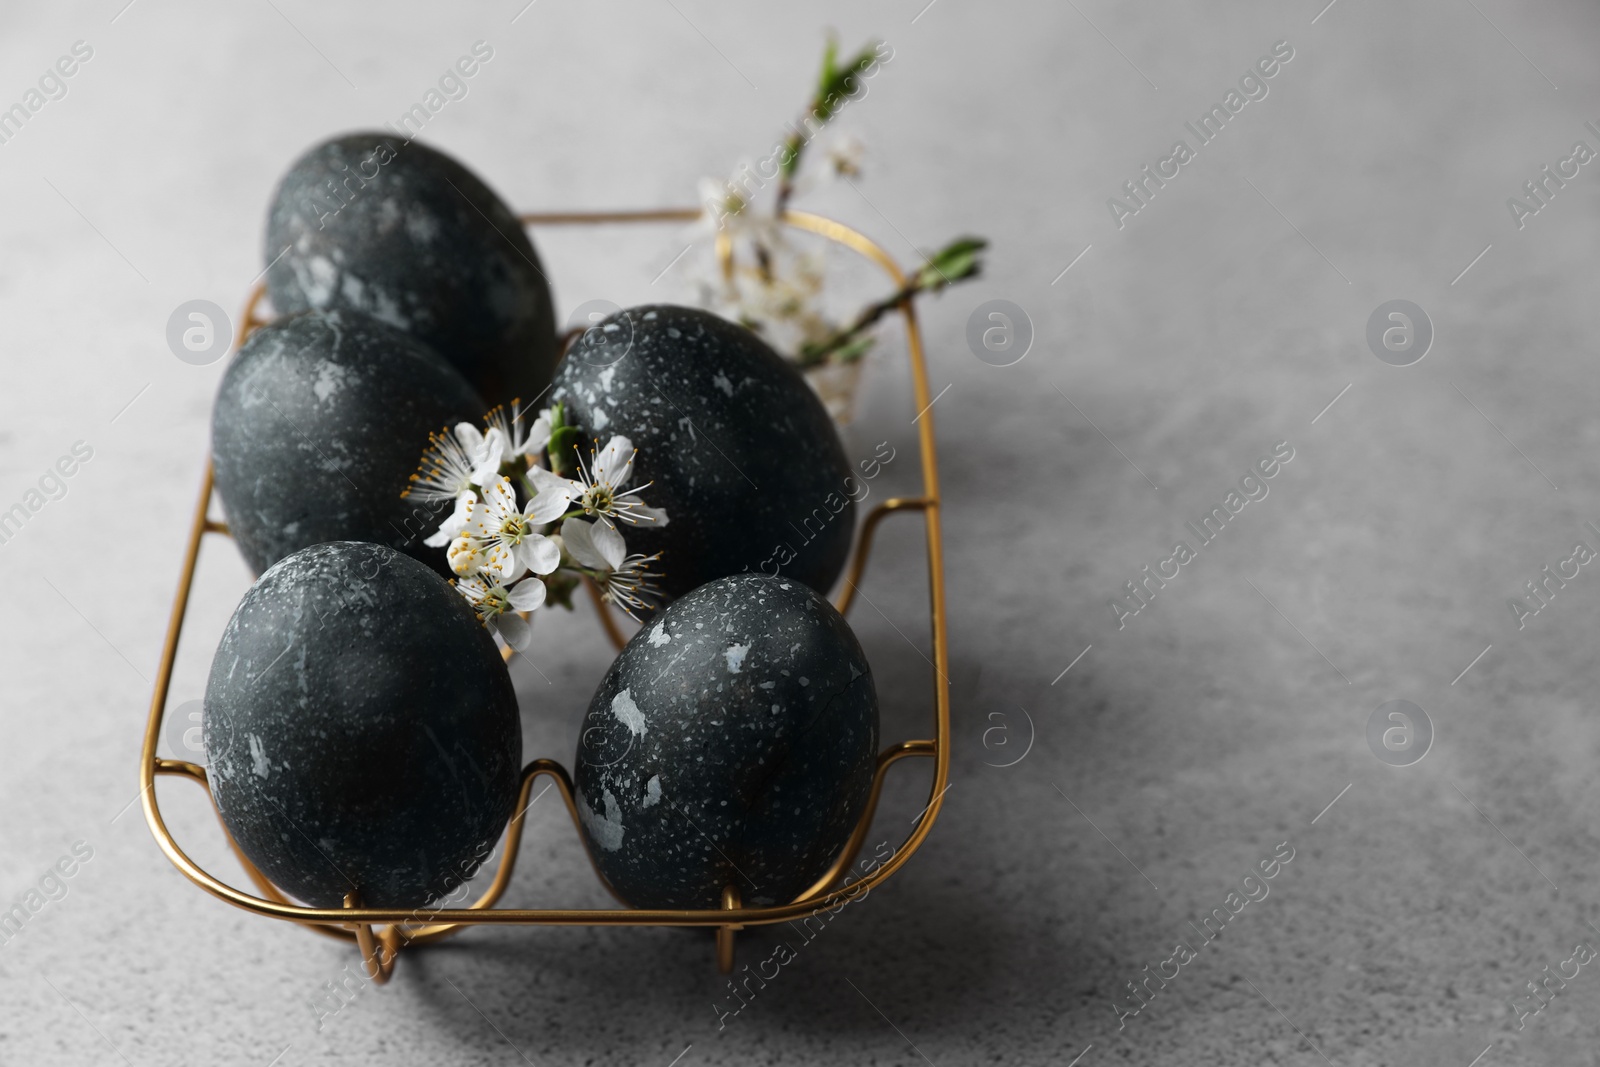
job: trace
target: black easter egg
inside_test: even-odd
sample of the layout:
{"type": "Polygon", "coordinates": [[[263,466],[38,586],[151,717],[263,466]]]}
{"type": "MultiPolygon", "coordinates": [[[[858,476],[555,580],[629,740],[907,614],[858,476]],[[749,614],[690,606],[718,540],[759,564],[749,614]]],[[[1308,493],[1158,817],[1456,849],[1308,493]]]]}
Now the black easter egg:
{"type": "Polygon", "coordinates": [[[215,653],[205,695],[202,725],[212,796],[230,833],[248,858],[285,892],[314,907],[339,907],[353,890],[367,907],[418,907],[456,888],[487,856],[511,814],[520,781],[521,741],[518,708],[510,677],[492,639],[464,599],[424,565],[383,546],[357,542],[331,542],[304,549],[275,564],[246,592],[215,653]]]}
{"type": "Polygon", "coordinates": [[[654,483],[639,499],[669,513],[666,527],[633,526],[625,530],[630,552],[662,552],[660,586],[669,599],[714,579],[743,572],[783,574],[826,594],[840,573],[849,554],[854,526],[854,494],[861,493],[832,420],[798,371],[750,330],[703,310],[656,304],[620,311],[575,342],[557,371],[552,397],[566,405],[570,421],[584,432],[584,442],[625,435],[639,451],[631,484],[654,483]]]}
{"type": "Polygon", "coordinates": [[[265,247],[268,293],[280,314],[309,309],[348,308],[366,312],[431,344],[490,402],[530,401],[547,387],[556,359],[555,322],[548,282],[532,244],[513,213],[483,181],[447,154],[387,133],[367,132],[339,136],[308,149],[282,178],[269,208],[265,247]]]}
{"type": "Polygon", "coordinates": [[[427,504],[401,498],[433,431],[483,416],[484,403],[458,373],[415,338],[358,312],[309,312],[260,327],[226,369],[213,412],[212,447],[215,483],[235,541],[256,574],[301,547],[332,540],[361,540],[387,544],[442,570],[444,551],[423,546],[451,506],[446,502],[427,504]]]}
{"type": "Polygon", "coordinates": [[[878,707],[871,670],[848,624],[826,600],[793,578],[740,575],[705,584],[665,609],[636,634],[613,664],[587,710],[576,761],[577,801],[587,843],[600,871],[624,900],[644,908],[716,908],[726,885],[736,886],[746,904],[767,905],[791,902],[825,872],[857,825],[869,797],[878,742],[878,707]]]}

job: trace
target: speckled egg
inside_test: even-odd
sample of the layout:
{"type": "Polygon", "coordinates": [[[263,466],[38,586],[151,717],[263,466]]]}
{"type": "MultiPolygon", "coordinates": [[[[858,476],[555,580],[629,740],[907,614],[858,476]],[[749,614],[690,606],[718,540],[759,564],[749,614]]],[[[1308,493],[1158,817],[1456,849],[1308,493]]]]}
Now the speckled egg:
{"type": "Polygon", "coordinates": [[[742,574],[705,584],[677,601],[640,630],[614,662],[586,712],[576,762],[576,796],[587,845],[601,873],[624,899],[636,907],[718,908],[724,886],[735,885],[747,904],[788,903],[818,879],[843,847],[863,813],[873,776],[878,739],[878,702],[868,662],[846,621],[824,598],[794,579],[742,574]]]}
{"type": "Polygon", "coordinates": [[[370,543],[334,542],[309,547],[275,564],[246,592],[215,652],[205,696],[202,724],[212,795],[230,834],[251,860],[283,891],[315,907],[338,907],[353,889],[368,907],[415,907],[453,890],[486,858],[511,814],[520,780],[521,742],[518,708],[508,671],[488,633],[464,599],[429,569],[392,549],[370,543]]]}
{"type": "Polygon", "coordinates": [[[316,145],[297,160],[281,181],[269,209],[265,247],[268,293],[279,312],[346,307],[364,312],[427,341],[491,403],[508,403],[516,396],[530,403],[548,384],[556,358],[556,329],[548,281],[532,244],[513,213],[485,183],[454,159],[432,148],[382,132],[347,134],[316,145]]]}
{"type": "Polygon", "coordinates": [[[432,433],[463,420],[477,422],[485,404],[460,376],[417,339],[356,311],[308,312],[261,327],[246,342],[224,374],[211,421],[215,484],[237,545],[256,574],[300,547],[331,540],[370,540],[408,552],[444,573],[444,552],[421,545],[437,528],[450,504],[401,499],[432,433]]]}
{"type": "Polygon", "coordinates": [[[661,589],[672,598],[714,579],[743,572],[782,574],[826,593],[847,560],[854,530],[854,494],[860,493],[832,419],[800,373],[749,329],[698,309],[656,304],[624,310],[598,325],[572,347],[557,371],[552,397],[568,406],[569,420],[602,445],[613,435],[626,436],[639,451],[631,485],[653,482],[640,499],[667,511],[669,522],[664,528],[632,527],[627,531],[629,551],[663,552],[661,589]]]}

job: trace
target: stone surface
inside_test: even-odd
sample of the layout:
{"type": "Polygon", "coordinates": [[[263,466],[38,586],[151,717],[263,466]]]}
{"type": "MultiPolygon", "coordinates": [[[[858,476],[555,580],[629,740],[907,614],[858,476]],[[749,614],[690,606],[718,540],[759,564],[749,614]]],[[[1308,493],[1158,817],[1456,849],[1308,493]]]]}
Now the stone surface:
{"type": "MultiPolygon", "coordinates": [[[[1585,1065],[1600,1042],[1600,976],[1589,967],[1520,1031],[1507,1001],[1600,924],[1595,646],[1600,600],[1590,565],[1521,631],[1506,602],[1600,521],[1600,365],[1594,357],[1600,198],[1590,164],[1519,231],[1505,203],[1598,123],[1600,14],[1590,2],[1383,3],[1257,0],[1235,4],[825,3],[805,7],[646,2],[485,6],[250,4],[139,0],[111,24],[119,6],[13,5],[0,40],[6,103],[79,38],[96,56],[0,150],[0,337],[0,504],[10,507],[81,438],[94,454],[0,549],[1,890],[9,902],[84,839],[94,855],[0,952],[0,1061],[55,1067],[133,1064],[324,1065],[533,1063],[1023,1065],[1119,1065],[1326,1067],[1296,1026],[1338,1067],[1469,1067],[1585,1065]],[[260,270],[260,213],[287,161],[321,136],[395,119],[480,37],[497,56],[423,131],[527,210],[692,205],[697,180],[761,157],[804,103],[827,26],[846,48],[880,34],[896,53],[839,123],[868,144],[864,175],[797,199],[872,236],[902,264],[961,231],[994,241],[984,278],[921,303],[933,406],[921,419],[895,338],[869,360],[861,413],[843,437],[852,462],[896,446],[864,507],[920,491],[914,432],[933,421],[940,444],[953,695],[951,786],[926,844],[893,878],[809,940],[786,926],[740,933],[741,984],[787,939],[799,952],[736,1014],[708,935],[625,928],[482,929],[402,959],[389,986],[362,984],[351,946],[230,908],[183,880],[143,826],[135,766],[223,364],[197,369],[171,357],[161,327],[180,301],[205,296],[234,312],[260,270]],[[1298,453],[1254,503],[1123,631],[1106,605],[1282,439],[1298,453]],[[1281,38],[1298,55],[1121,231],[1106,205],[1281,38]],[[1113,1000],[1287,839],[1296,857],[1151,1004],[1119,1031],[1113,1000]],[[1436,324],[1433,352],[1409,369],[1382,364],[1365,343],[1370,312],[1396,297],[1416,301],[1436,324]],[[965,342],[969,316],[990,298],[1011,299],[1032,317],[1033,349],[1012,368],[981,363],[965,342]],[[1435,749],[1413,767],[1387,767],[1367,748],[1367,718],[1398,697],[1433,716],[1435,749]],[[342,1012],[318,1015],[334,980],[350,982],[342,1012]],[[48,185],[46,177],[149,279],[149,285],[48,185]]],[[[850,621],[874,668],[885,743],[931,735],[925,565],[918,517],[887,520],[850,621]]],[[[709,254],[670,224],[534,228],[566,315],[585,300],[684,301],[709,254]]],[[[536,618],[532,658],[513,660],[528,755],[571,761],[584,709],[614,656],[586,607],[536,618]]],[[[534,804],[509,906],[610,907],[554,788],[534,804]]],[[[170,697],[174,710],[201,695],[213,648],[250,579],[230,544],[208,538],[170,697]]],[[[203,790],[163,778],[154,789],[175,835],[198,863],[241,886],[203,790]]],[[[867,851],[901,843],[929,796],[926,760],[896,764],[867,851]]],[[[841,303],[888,292],[887,281],[841,257],[841,303]]]]}
{"type": "Polygon", "coordinates": [[[732,884],[749,904],[787,903],[820,878],[854,830],[868,798],[878,744],[878,707],[870,667],[848,624],[827,601],[795,579],[742,574],[708,583],[676,601],[636,634],[611,667],[588,707],[574,764],[579,809],[591,855],[613,888],[637,908],[716,908],[723,889],[732,884]]]}
{"type": "Polygon", "coordinates": [[[276,563],[248,592],[229,623],[215,654],[206,691],[203,730],[211,790],[225,824],[248,857],[280,888],[313,907],[339,907],[353,890],[368,907],[419,907],[454,890],[488,855],[512,811],[520,778],[522,748],[515,692],[493,641],[462,597],[423,565],[381,545],[332,541],[307,548],[276,563]]]}
{"type": "Polygon", "coordinates": [[[231,362],[219,390],[212,419],[212,446],[216,488],[238,547],[256,573],[301,547],[332,540],[368,540],[400,549],[445,573],[442,551],[423,546],[451,505],[401,498],[432,434],[463,420],[476,422],[484,404],[464,380],[430,349],[407,334],[357,311],[307,312],[259,328],[231,362]]]}
{"type": "Polygon", "coordinates": [[[558,369],[551,398],[568,406],[569,421],[586,432],[585,461],[594,441],[622,434],[639,450],[631,486],[653,483],[641,499],[668,512],[669,523],[658,530],[645,525],[628,530],[629,551],[661,554],[659,587],[672,598],[714,579],[746,571],[794,577],[826,594],[843,568],[854,530],[855,500],[865,484],[845,456],[836,431],[820,401],[794,369],[749,330],[698,309],[665,305],[629,307],[589,330],[570,350],[558,369]]]}
{"type": "Polygon", "coordinates": [[[429,343],[492,403],[529,402],[546,388],[555,360],[555,327],[548,281],[533,246],[511,210],[475,173],[438,149],[385,132],[361,132],[327,140],[306,151],[285,173],[269,207],[264,252],[269,295],[280,311],[345,308],[366,312],[429,343]]]}

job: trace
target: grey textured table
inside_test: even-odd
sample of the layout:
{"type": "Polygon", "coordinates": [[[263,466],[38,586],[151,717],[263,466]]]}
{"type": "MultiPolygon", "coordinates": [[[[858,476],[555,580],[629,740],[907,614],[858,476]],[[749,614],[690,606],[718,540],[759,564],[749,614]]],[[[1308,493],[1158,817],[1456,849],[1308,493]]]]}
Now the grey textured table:
{"type": "MultiPolygon", "coordinates": [[[[0,12],[0,103],[10,104],[80,40],[93,54],[0,150],[1,511],[75,447],[93,454],[0,550],[1,895],[56,895],[0,948],[0,1064],[597,1063],[1032,1063],[1505,1065],[1595,1063],[1600,975],[1574,961],[1535,1003],[1526,985],[1597,940],[1594,642],[1600,595],[1588,566],[1522,619],[1508,604],[1600,536],[1600,482],[1586,458],[1600,439],[1592,289],[1600,203],[1590,165],[1533,200],[1523,185],[1600,143],[1594,7],[1575,2],[1306,0],[1210,5],[900,3],[820,6],[669,3],[342,7],[284,0],[218,11],[196,2],[107,0],[0,12]],[[896,52],[844,125],[869,143],[866,177],[803,202],[869,231],[902,259],[961,231],[995,241],[986,277],[925,304],[947,503],[955,752],[945,810],[925,848],[897,878],[833,921],[734,1016],[706,936],[659,930],[483,929],[404,958],[390,987],[352,986],[338,1014],[318,1013],[354,956],[346,947],[227,907],[189,885],[157,850],[138,813],[136,755],[221,365],[190,367],[166,350],[166,317],[188,298],[236,306],[260,268],[263,205],[287,160],[324,134],[394,120],[478,39],[495,56],[424,131],[526,210],[685,204],[699,179],[760,153],[803,100],[827,25],[848,44],[881,34],[896,52]],[[1036,335],[1026,359],[1002,369],[973,358],[966,320],[988,298],[1022,306],[1036,335]],[[1366,740],[1369,717],[1389,700],[1412,700],[1432,721],[1432,751],[1411,766],[1386,766],[1366,740]],[[1386,366],[1367,345],[1368,316],[1394,298],[1416,302],[1435,330],[1421,363],[1386,366]],[[1189,530],[1282,441],[1294,454],[1209,544],[1189,530]],[[1206,144],[1190,130],[1280,40],[1294,53],[1244,99],[1206,144]],[[1169,576],[1137,615],[1110,606],[1148,566],[1169,576]],[[1229,921],[1213,942],[1200,929],[1215,908],[1229,921]],[[1183,539],[1195,558],[1163,566],[1183,539]]],[[[914,522],[887,532],[854,621],[879,674],[887,738],[926,732],[925,594],[914,522]]],[[[564,313],[586,299],[682,298],[674,227],[537,234],[564,313]]],[[[535,662],[516,669],[529,751],[570,759],[578,715],[607,660],[592,617],[540,617],[535,662]]],[[[535,807],[511,903],[602,904],[565,815],[551,797],[535,807]]],[[[211,646],[249,578],[222,542],[205,555],[172,700],[199,697],[211,646]]],[[[851,454],[886,439],[909,456],[914,410],[901,368],[886,358],[872,368],[851,454]]],[[[235,878],[199,789],[161,784],[172,828],[201,861],[235,878]]],[[[926,769],[913,768],[890,790],[875,835],[897,841],[925,799],[926,769]]],[[[782,929],[747,935],[740,962],[769,957],[782,929]]],[[[883,489],[914,486],[912,464],[895,462],[883,489]]]]}

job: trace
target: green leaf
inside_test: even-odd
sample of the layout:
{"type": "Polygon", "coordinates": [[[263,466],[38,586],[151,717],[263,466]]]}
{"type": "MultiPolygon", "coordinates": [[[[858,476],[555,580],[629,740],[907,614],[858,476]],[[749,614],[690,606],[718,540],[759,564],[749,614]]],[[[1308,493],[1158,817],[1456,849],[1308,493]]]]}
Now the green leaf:
{"type": "Polygon", "coordinates": [[[827,41],[824,53],[821,74],[819,80],[819,96],[825,96],[828,88],[832,83],[836,74],[836,62],[838,43],[836,38],[830,36],[827,41]]]}
{"type": "Polygon", "coordinates": [[[860,76],[873,66],[877,59],[878,42],[871,42],[863,48],[846,68],[837,77],[837,91],[844,95],[854,91],[860,76]]]}
{"type": "Polygon", "coordinates": [[[982,268],[979,255],[988,243],[984,238],[964,237],[953,241],[928,258],[918,272],[916,284],[921,289],[936,290],[954,282],[977,276],[982,268]]]}
{"type": "MultiPolygon", "coordinates": [[[[815,98],[808,107],[808,114],[818,129],[827,124],[837,113],[844,99],[855,91],[860,76],[877,62],[878,41],[869,42],[843,67],[838,66],[838,41],[831,36],[826,44],[815,98]]],[[[799,169],[800,158],[806,145],[804,138],[793,136],[786,143],[787,152],[780,160],[780,171],[787,178],[792,177],[799,169]]]]}

